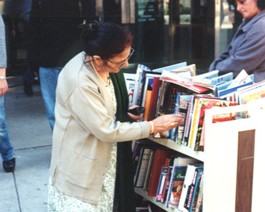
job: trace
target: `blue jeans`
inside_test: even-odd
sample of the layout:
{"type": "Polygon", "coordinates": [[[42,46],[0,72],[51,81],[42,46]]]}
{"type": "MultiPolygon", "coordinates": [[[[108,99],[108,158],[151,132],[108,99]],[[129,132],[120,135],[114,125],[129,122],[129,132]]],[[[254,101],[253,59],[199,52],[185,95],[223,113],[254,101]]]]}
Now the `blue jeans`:
{"type": "Polygon", "coordinates": [[[40,67],[39,71],[40,83],[41,90],[42,94],[42,96],[48,117],[48,119],[51,129],[53,130],[55,122],[54,110],[55,106],[56,96],[56,90],[58,77],[60,72],[62,68],[58,67],[47,68],[45,67],[40,67]]]}
{"type": "Polygon", "coordinates": [[[3,160],[11,160],[14,156],[13,146],[11,144],[8,132],[6,119],[5,116],[4,100],[4,96],[0,96],[0,152],[3,160]]]}

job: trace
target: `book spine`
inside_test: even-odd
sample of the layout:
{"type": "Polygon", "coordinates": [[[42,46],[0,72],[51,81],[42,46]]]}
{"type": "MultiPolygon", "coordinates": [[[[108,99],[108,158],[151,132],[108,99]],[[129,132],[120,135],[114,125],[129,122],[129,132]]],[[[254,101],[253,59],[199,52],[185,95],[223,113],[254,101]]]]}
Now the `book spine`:
{"type": "Polygon", "coordinates": [[[200,100],[198,99],[196,99],[194,104],[192,120],[190,128],[189,136],[189,140],[188,145],[191,149],[195,141],[197,132],[197,127],[199,119],[200,109],[200,100]]]}

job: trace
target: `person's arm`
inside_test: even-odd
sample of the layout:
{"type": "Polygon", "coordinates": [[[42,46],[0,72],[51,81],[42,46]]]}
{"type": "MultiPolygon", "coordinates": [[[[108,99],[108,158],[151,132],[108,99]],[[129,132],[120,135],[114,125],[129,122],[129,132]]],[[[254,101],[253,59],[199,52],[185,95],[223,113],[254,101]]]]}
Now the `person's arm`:
{"type": "Polygon", "coordinates": [[[7,62],[6,56],[6,51],[5,34],[5,28],[3,20],[1,15],[0,20],[0,96],[4,95],[7,92],[8,88],[8,84],[6,78],[6,60],[7,62]]]}
{"type": "Polygon", "coordinates": [[[224,50],[226,51],[222,52],[220,56],[213,61],[209,67],[209,71],[213,71],[216,70],[216,65],[220,62],[227,59],[229,56],[229,52],[228,50],[224,50]]]}

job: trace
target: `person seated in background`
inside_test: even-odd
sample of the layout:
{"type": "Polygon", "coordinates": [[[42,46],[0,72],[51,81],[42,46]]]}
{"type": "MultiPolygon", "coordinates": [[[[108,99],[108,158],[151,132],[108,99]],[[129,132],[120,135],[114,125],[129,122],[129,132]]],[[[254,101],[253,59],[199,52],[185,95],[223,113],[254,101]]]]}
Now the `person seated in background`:
{"type": "Polygon", "coordinates": [[[218,70],[220,74],[224,74],[229,72],[233,72],[235,78],[243,69],[249,74],[254,74],[254,81],[257,82],[261,81],[265,79],[265,15],[265,0],[235,0],[237,11],[241,13],[244,19],[244,20],[239,26],[231,42],[223,53],[210,64],[209,71],[218,70]]]}

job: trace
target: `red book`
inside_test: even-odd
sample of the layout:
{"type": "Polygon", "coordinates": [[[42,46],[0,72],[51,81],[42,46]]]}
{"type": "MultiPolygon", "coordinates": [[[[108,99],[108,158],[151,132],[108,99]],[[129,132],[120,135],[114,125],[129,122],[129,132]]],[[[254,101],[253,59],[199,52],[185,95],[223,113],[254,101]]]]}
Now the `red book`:
{"type": "Polygon", "coordinates": [[[153,120],[156,116],[157,102],[158,100],[159,90],[161,86],[162,82],[160,79],[160,77],[154,77],[152,89],[152,92],[150,100],[149,114],[148,115],[147,120],[153,120]]]}
{"type": "Polygon", "coordinates": [[[148,196],[156,196],[157,190],[158,185],[161,171],[161,169],[165,164],[167,160],[167,159],[172,152],[170,150],[164,149],[156,149],[155,151],[152,168],[151,170],[149,183],[148,188],[148,196]]]}

